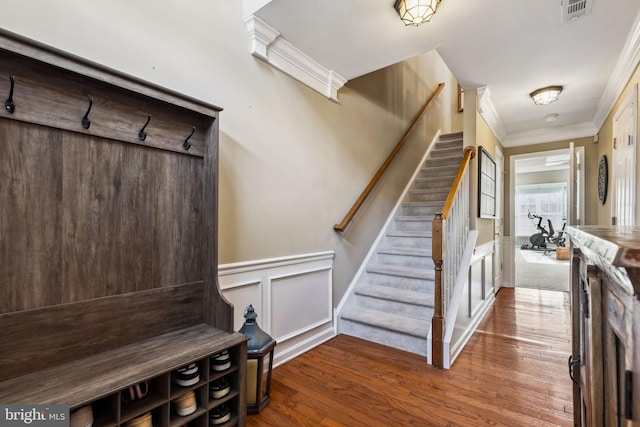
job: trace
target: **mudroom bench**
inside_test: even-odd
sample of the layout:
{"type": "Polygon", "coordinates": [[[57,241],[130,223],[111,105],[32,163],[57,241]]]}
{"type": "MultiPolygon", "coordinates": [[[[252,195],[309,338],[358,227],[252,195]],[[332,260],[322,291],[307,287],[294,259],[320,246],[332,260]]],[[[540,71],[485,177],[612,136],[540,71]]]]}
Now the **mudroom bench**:
{"type": "Polygon", "coordinates": [[[0,29],[0,169],[0,404],[68,404],[73,415],[93,419],[93,427],[175,427],[188,424],[195,427],[246,425],[246,381],[247,337],[232,330],[234,307],[221,295],[217,279],[218,249],[218,119],[221,108],[88,61],[0,29]]]}
{"type": "Polygon", "coordinates": [[[155,426],[178,426],[194,420],[203,419],[197,425],[208,425],[207,412],[225,403],[229,408],[231,416],[229,422],[219,425],[237,425],[240,413],[244,411],[239,399],[244,386],[241,380],[245,376],[246,358],[246,337],[239,333],[229,334],[205,324],[201,324],[168,333],[81,359],[13,378],[0,383],[0,401],[4,404],[33,404],[69,404],[71,411],[90,404],[93,408],[94,427],[118,426],[151,411],[155,426]],[[187,386],[178,385],[170,380],[173,370],[195,362],[199,368],[200,378],[195,384],[187,386]],[[189,391],[194,391],[198,407],[196,411],[184,417],[176,414],[174,400],[189,391]],[[216,399],[210,391],[210,385],[216,380],[225,376],[230,386],[229,394],[216,399]],[[130,388],[146,381],[148,388],[143,399],[125,403],[125,394],[130,388]],[[229,351],[230,367],[221,371],[216,371],[211,368],[210,358],[225,351],[229,351]]]}

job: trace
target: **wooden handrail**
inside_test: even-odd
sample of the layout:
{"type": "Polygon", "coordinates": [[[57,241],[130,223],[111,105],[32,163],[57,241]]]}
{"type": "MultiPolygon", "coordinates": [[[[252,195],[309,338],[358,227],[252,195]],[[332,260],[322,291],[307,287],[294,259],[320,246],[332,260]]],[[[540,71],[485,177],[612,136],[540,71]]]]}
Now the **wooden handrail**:
{"type": "Polygon", "coordinates": [[[449,214],[454,201],[455,195],[462,181],[462,179],[471,159],[475,157],[475,147],[469,146],[464,149],[463,158],[449,193],[447,198],[443,207],[442,214],[443,219],[446,220],[449,214]]]}
{"type": "Polygon", "coordinates": [[[347,226],[355,215],[378,182],[407,139],[410,134],[414,129],[419,121],[428,109],[445,85],[445,83],[440,83],[437,88],[414,119],[409,127],[400,139],[394,148],[380,167],[374,176],[356,201],[340,223],[334,225],[334,230],[340,232],[344,231],[347,226]]]}

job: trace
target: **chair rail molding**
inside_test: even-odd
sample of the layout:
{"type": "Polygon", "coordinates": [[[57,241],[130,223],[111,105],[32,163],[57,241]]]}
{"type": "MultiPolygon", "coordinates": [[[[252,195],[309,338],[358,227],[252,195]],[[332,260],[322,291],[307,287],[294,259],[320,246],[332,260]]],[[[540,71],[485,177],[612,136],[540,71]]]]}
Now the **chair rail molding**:
{"type": "Polygon", "coordinates": [[[218,270],[219,286],[224,297],[234,305],[234,330],[239,330],[244,322],[244,310],[249,304],[253,305],[257,313],[259,326],[277,341],[274,357],[274,367],[281,364],[336,336],[332,296],[332,280],[334,251],[322,252],[228,264],[219,265],[218,270]]]}
{"type": "Polygon", "coordinates": [[[338,103],[337,92],[348,80],[320,64],[282,37],[280,33],[255,15],[251,15],[244,20],[251,40],[251,54],[274,67],[333,101],[338,103]]]}

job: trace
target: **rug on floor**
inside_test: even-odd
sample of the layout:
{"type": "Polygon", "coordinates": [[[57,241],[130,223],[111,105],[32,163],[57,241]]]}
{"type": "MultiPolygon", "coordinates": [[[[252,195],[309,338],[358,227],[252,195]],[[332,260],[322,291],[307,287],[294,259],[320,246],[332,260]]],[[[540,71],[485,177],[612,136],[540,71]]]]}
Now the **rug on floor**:
{"type": "Polygon", "coordinates": [[[516,249],[515,264],[516,271],[515,282],[516,287],[523,287],[568,292],[570,284],[570,261],[566,260],[557,260],[555,252],[549,252],[521,249],[519,244],[516,249]]]}

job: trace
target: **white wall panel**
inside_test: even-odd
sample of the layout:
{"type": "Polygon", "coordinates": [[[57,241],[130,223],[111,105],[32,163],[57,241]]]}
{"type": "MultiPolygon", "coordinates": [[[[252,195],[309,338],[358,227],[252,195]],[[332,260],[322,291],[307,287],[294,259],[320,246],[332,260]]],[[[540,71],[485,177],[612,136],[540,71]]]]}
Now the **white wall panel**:
{"type": "Polygon", "coordinates": [[[332,295],[333,251],[272,259],[222,265],[219,266],[219,283],[223,294],[234,306],[234,329],[239,330],[244,322],[243,314],[248,304],[253,304],[258,316],[257,320],[260,327],[277,341],[274,358],[274,365],[278,365],[298,355],[335,336],[332,295]]]}

